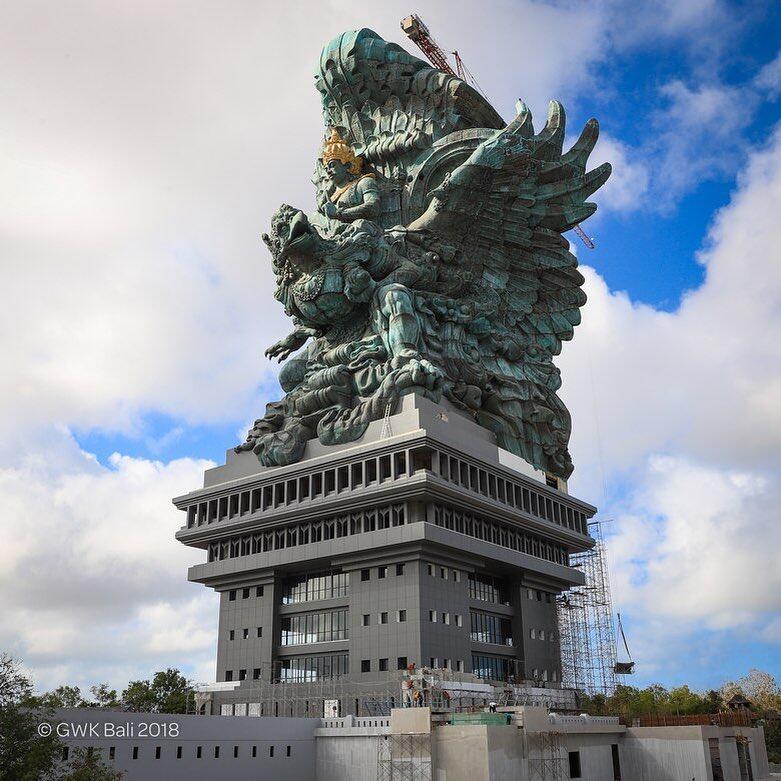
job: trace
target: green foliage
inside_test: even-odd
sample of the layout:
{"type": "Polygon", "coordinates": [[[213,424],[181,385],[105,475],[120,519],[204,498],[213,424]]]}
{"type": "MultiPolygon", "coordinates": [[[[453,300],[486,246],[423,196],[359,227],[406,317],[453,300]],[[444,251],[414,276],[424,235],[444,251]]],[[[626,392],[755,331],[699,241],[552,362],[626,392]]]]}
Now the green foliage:
{"type": "Polygon", "coordinates": [[[73,686],[63,685],[50,692],[46,693],[37,698],[38,702],[41,707],[50,708],[71,708],[88,707],[89,703],[83,698],[79,687],[73,686]]]}
{"type": "Polygon", "coordinates": [[[62,745],[56,736],[41,737],[37,730],[38,726],[49,714],[46,709],[30,707],[36,703],[32,697],[32,683],[20,670],[17,662],[3,653],[0,657],[0,781],[36,781],[50,775],[60,755],[62,745]]]}
{"type": "Polygon", "coordinates": [[[713,713],[723,709],[723,703],[719,693],[712,691],[702,694],[692,690],[686,685],[667,689],[657,683],[642,689],[630,686],[618,685],[613,695],[609,697],[599,694],[592,697],[581,693],[581,705],[586,711],[595,715],[619,715],[628,718],[651,714],[658,715],[688,715],[713,713]]]}
{"type": "Polygon", "coordinates": [[[120,705],[115,688],[110,690],[107,683],[102,683],[98,685],[89,687],[95,702],[89,704],[97,707],[110,708],[118,708],[120,705]]]}
{"type": "Polygon", "coordinates": [[[156,672],[151,682],[147,680],[132,681],[122,693],[122,704],[127,710],[163,713],[185,713],[187,709],[187,702],[193,691],[192,684],[176,669],[170,668],[164,671],[156,672]]]}

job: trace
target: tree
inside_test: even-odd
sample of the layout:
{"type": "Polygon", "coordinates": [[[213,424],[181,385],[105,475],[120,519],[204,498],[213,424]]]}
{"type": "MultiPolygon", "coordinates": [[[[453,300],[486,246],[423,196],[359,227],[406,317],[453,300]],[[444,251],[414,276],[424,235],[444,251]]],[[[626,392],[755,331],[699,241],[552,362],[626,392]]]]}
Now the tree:
{"type": "Polygon", "coordinates": [[[747,675],[733,682],[726,682],[722,688],[722,694],[725,702],[736,694],[741,694],[750,701],[754,709],[759,711],[770,710],[781,711],[781,691],[773,675],[757,669],[753,667],[747,675]]]}
{"type": "Polygon", "coordinates": [[[32,695],[32,684],[19,668],[18,663],[6,654],[0,654],[0,781],[31,781],[46,777],[53,772],[63,746],[55,734],[43,737],[38,733],[38,726],[51,713],[38,705],[32,695]]]}
{"type": "Polygon", "coordinates": [[[89,704],[83,698],[79,687],[75,686],[61,685],[51,692],[47,692],[37,698],[40,705],[46,708],[72,708],[87,707],[89,704]]]}
{"type": "Polygon", "coordinates": [[[127,687],[122,693],[121,700],[122,705],[126,710],[143,712],[155,710],[156,701],[149,680],[130,681],[127,687]]]}
{"type": "Polygon", "coordinates": [[[117,708],[120,704],[117,697],[117,691],[109,688],[107,683],[103,683],[91,687],[90,690],[94,699],[94,705],[98,707],[107,708],[117,708]]]}
{"type": "Polygon", "coordinates": [[[168,668],[167,670],[156,672],[151,682],[147,680],[132,681],[122,693],[122,704],[127,710],[136,711],[147,711],[161,713],[185,713],[187,709],[187,701],[193,690],[192,684],[182,675],[178,669],[168,668]]]}
{"type": "Polygon", "coordinates": [[[186,713],[188,698],[193,692],[192,684],[176,669],[169,669],[155,673],[151,686],[156,701],[157,711],[161,713],[186,713]]]}

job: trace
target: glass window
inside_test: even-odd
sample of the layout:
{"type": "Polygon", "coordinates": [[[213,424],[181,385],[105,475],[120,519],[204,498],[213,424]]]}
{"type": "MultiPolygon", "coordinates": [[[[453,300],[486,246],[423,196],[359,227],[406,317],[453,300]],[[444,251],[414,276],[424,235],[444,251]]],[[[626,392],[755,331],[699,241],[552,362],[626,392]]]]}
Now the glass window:
{"type": "Polygon", "coordinates": [[[295,645],[344,640],[348,638],[348,608],[331,611],[285,615],[281,616],[281,645],[295,645]]]}
{"type": "Polygon", "coordinates": [[[349,660],[347,652],[338,654],[316,655],[301,657],[290,657],[282,659],[279,663],[279,681],[283,683],[288,682],[311,682],[327,678],[338,677],[349,674],[349,660]]]}
{"type": "Polygon", "coordinates": [[[493,576],[477,573],[469,573],[468,577],[469,583],[469,595],[471,599],[502,604],[508,604],[501,580],[493,576]]]}
{"type": "Polygon", "coordinates": [[[367,673],[371,671],[371,660],[366,659],[361,661],[361,672],[363,673],[367,673]]]}
{"type": "Polygon", "coordinates": [[[406,622],[406,618],[407,612],[406,610],[399,610],[398,613],[398,622],[406,622]]]}
{"type": "Polygon", "coordinates": [[[330,572],[314,575],[305,575],[287,580],[283,583],[281,604],[289,604],[335,598],[341,598],[349,595],[349,574],[340,572],[330,572]]]}
{"type": "Polygon", "coordinates": [[[361,581],[369,581],[370,579],[370,570],[368,569],[362,569],[361,572],[361,576],[360,574],[361,581]]]}
{"type": "Polygon", "coordinates": [[[379,567],[378,568],[378,579],[383,579],[386,577],[387,571],[387,567],[383,566],[379,567]]]}
{"type": "Polygon", "coordinates": [[[406,656],[397,658],[397,669],[402,670],[406,669],[408,665],[406,656]]]}
{"type": "Polygon", "coordinates": [[[388,622],[388,613],[386,612],[381,612],[379,615],[379,623],[382,624],[387,624],[388,622]]]}
{"type": "Polygon", "coordinates": [[[370,614],[363,614],[362,619],[362,625],[365,626],[369,626],[370,624],[370,614]]]}
{"type": "Polygon", "coordinates": [[[382,671],[387,671],[388,669],[388,658],[382,658],[380,659],[379,660],[379,670],[382,671]]]}
{"type": "Polygon", "coordinates": [[[404,574],[404,565],[405,564],[401,563],[400,564],[396,564],[396,569],[395,569],[397,577],[398,576],[400,576],[404,574]]]}
{"type": "Polygon", "coordinates": [[[511,622],[508,618],[493,614],[475,611],[470,611],[470,639],[474,642],[478,642],[512,646],[513,644],[511,622]]]}
{"type": "Polygon", "coordinates": [[[472,657],[472,672],[480,678],[503,681],[508,679],[513,673],[513,660],[505,658],[473,654],[472,657]]]}
{"type": "Polygon", "coordinates": [[[235,601],[236,599],[236,590],[231,590],[229,593],[229,601],[235,601]]]}

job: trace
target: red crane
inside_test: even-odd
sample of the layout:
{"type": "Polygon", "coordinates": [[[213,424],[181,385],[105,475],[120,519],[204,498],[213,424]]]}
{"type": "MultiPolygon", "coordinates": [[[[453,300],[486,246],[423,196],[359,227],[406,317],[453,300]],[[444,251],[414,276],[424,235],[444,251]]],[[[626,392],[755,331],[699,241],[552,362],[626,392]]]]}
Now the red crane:
{"type": "MultiPolygon", "coordinates": [[[[457,51],[452,52],[456,65],[456,71],[452,67],[444,50],[433,38],[427,26],[417,14],[411,14],[401,20],[401,29],[418,47],[435,67],[451,75],[470,81],[477,90],[482,93],[477,81],[465,65],[457,51]]],[[[588,249],[595,249],[595,243],[593,239],[586,234],[578,223],[573,229],[588,249]]]]}
{"type": "MultiPolygon", "coordinates": [[[[421,50],[435,67],[451,75],[460,75],[455,72],[450,64],[444,51],[433,39],[428,28],[417,14],[411,14],[401,20],[401,27],[403,31],[421,50]]],[[[456,55],[456,62],[460,63],[460,58],[456,55]]]]}

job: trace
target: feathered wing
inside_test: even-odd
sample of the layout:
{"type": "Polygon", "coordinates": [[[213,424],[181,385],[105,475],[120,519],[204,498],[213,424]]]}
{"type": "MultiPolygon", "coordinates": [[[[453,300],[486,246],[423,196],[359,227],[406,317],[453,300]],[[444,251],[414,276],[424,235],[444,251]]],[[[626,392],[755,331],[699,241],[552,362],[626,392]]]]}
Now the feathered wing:
{"type": "Polygon", "coordinates": [[[433,143],[453,132],[473,128],[502,128],[505,123],[489,103],[463,80],[432,67],[395,44],[387,42],[371,30],[365,28],[340,34],[322,49],[315,85],[320,93],[325,127],[337,129],[376,173],[383,195],[383,215],[379,221],[386,228],[401,223],[403,187],[409,169],[418,158],[427,154],[433,143]]]}
{"type": "Polygon", "coordinates": [[[570,430],[570,416],[556,393],[560,385],[559,373],[552,361],[580,321],[580,309],[586,301],[576,260],[562,234],[593,214],[597,206],[585,200],[607,180],[612,169],[607,163],[587,173],[585,164],[598,136],[598,122],[590,120],[572,149],[562,155],[565,126],[564,110],[558,102],[551,102],[546,127],[535,136],[530,112],[525,107],[508,126],[490,136],[430,194],[431,200],[424,213],[407,227],[432,234],[459,249],[460,263],[477,284],[464,298],[471,296],[494,302],[487,314],[491,329],[477,337],[482,364],[489,378],[476,414],[479,422],[496,432],[501,445],[549,472],[565,477],[573,470],[567,447],[570,430]]]}

